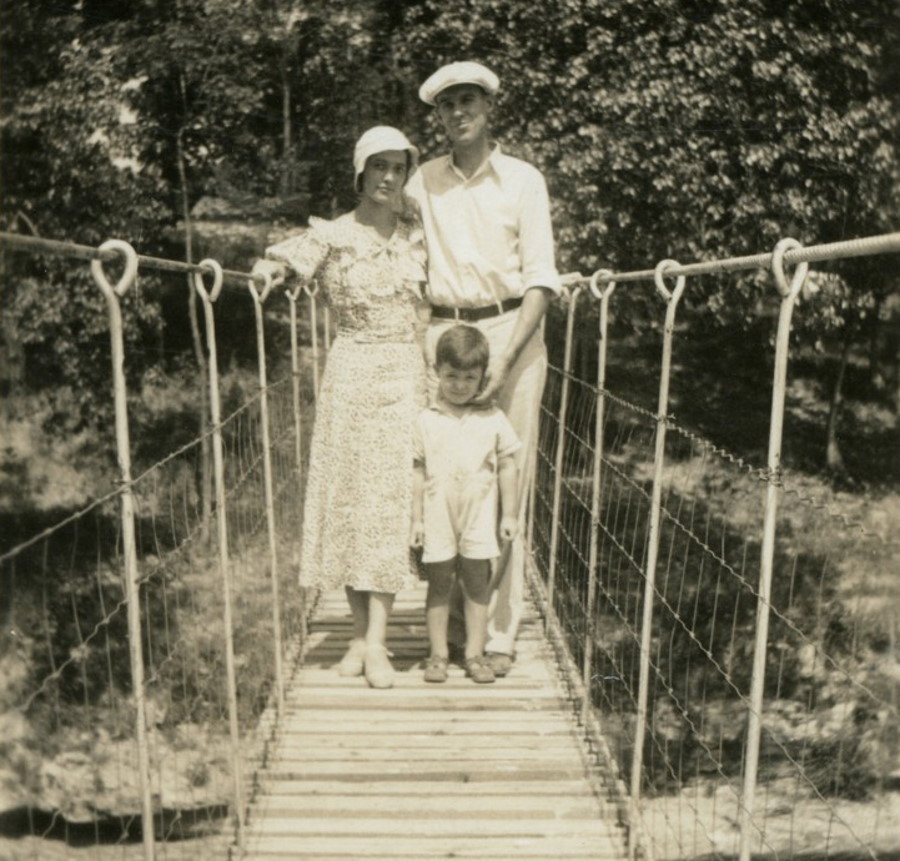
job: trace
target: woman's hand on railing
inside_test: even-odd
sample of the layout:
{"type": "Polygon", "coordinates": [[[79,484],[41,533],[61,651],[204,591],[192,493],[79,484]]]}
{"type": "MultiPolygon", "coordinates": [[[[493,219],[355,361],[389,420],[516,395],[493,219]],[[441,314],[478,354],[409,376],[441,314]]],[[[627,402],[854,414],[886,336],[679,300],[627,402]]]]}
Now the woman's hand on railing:
{"type": "Polygon", "coordinates": [[[275,289],[283,285],[287,277],[288,271],[286,265],[277,261],[265,259],[259,259],[254,263],[251,271],[251,275],[256,276],[264,276],[268,275],[271,280],[271,289],[275,289]]]}

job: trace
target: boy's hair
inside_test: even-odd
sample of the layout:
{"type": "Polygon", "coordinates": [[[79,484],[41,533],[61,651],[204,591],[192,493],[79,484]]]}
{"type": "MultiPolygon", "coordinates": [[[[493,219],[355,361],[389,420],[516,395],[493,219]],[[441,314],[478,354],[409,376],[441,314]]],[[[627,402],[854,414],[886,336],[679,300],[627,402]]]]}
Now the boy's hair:
{"type": "Polygon", "coordinates": [[[472,368],[478,368],[485,372],[488,365],[490,352],[488,342],[481,330],[473,326],[465,325],[455,325],[444,332],[437,341],[435,356],[435,368],[439,367],[443,364],[447,364],[457,370],[468,370],[472,368]]]}

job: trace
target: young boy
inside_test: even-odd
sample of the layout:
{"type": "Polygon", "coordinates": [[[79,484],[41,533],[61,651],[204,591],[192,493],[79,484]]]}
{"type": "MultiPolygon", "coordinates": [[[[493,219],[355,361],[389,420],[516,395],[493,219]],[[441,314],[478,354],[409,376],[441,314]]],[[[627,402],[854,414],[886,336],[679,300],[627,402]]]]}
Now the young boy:
{"type": "Polygon", "coordinates": [[[509,543],[517,532],[515,453],[521,445],[503,411],[493,406],[473,406],[472,401],[481,391],[489,361],[489,345],[483,333],[473,326],[459,325],[446,329],[436,344],[435,363],[438,385],[435,403],[420,414],[414,429],[414,479],[411,546],[421,549],[427,579],[426,620],[431,652],[423,673],[426,682],[445,682],[448,676],[448,628],[451,590],[457,577],[463,589],[466,632],[465,674],[479,684],[496,681],[494,673],[484,655],[491,584],[491,562],[499,556],[498,533],[501,540],[509,543]],[[501,515],[498,529],[498,495],[501,515]]]}

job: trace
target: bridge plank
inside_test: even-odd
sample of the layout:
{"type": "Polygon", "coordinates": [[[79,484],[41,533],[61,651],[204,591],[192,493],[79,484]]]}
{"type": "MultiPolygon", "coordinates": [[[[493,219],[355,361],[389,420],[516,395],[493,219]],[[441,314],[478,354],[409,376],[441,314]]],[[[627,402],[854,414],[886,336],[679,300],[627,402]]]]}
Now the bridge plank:
{"type": "MultiPolygon", "coordinates": [[[[418,728],[404,735],[404,744],[407,749],[415,749],[421,756],[429,750],[437,749],[459,753],[475,749],[540,751],[571,750],[571,739],[566,736],[544,737],[531,733],[499,739],[487,735],[449,736],[443,733],[423,732],[418,728]]],[[[346,728],[342,727],[342,733],[337,735],[302,733],[298,732],[296,737],[285,737],[279,748],[282,753],[303,755],[314,750],[325,751],[360,751],[384,749],[395,751],[397,743],[393,733],[377,733],[362,731],[344,734],[346,728]]]]}
{"type": "Polygon", "coordinates": [[[371,690],[363,678],[341,678],[335,670],[351,636],[350,618],[342,594],[327,595],[319,602],[302,662],[291,681],[265,766],[256,777],[257,793],[248,816],[244,858],[253,861],[278,858],[371,861],[381,859],[479,858],[484,859],[587,859],[621,861],[627,857],[616,804],[601,793],[578,739],[572,709],[561,685],[537,615],[531,609],[517,644],[517,659],[509,676],[491,685],[475,685],[453,664],[447,684],[429,685],[421,677],[427,646],[423,615],[424,591],[420,589],[397,600],[388,635],[398,680],[391,690],[371,690]]]}
{"type": "MultiPolygon", "coordinates": [[[[583,790],[560,795],[554,788],[554,796],[548,799],[544,794],[496,796],[485,799],[485,792],[503,792],[502,787],[485,783],[483,793],[447,793],[447,782],[434,786],[429,795],[422,797],[418,783],[416,795],[412,797],[407,794],[360,794],[354,795],[338,792],[311,794],[268,794],[257,810],[257,814],[270,818],[283,816],[294,817],[316,817],[326,813],[330,818],[356,817],[363,813],[367,819],[380,816],[392,818],[402,815],[414,814],[417,819],[431,819],[455,817],[505,818],[552,819],[584,818],[594,815],[598,809],[594,799],[583,795],[583,790]]],[[[615,815],[610,807],[607,814],[615,815]]]]}
{"type": "Polygon", "coordinates": [[[511,724],[508,712],[482,712],[473,717],[424,712],[413,717],[386,710],[370,711],[361,716],[351,717],[346,712],[323,709],[299,709],[288,712],[282,731],[297,737],[333,731],[338,720],[342,734],[385,734],[390,736],[423,733],[440,736],[474,736],[501,731],[508,737],[524,735],[531,737],[573,736],[572,727],[556,715],[537,712],[517,716],[515,724],[511,724]]]}
{"type": "Polygon", "coordinates": [[[494,780],[467,784],[461,781],[437,780],[432,781],[422,780],[416,782],[414,796],[409,787],[401,781],[382,781],[374,780],[357,783],[350,783],[338,780],[296,781],[272,781],[264,772],[260,782],[266,785],[266,792],[260,795],[257,805],[264,805],[269,797],[280,795],[321,796],[336,795],[347,798],[370,797],[406,797],[413,801],[421,797],[427,805],[429,796],[434,795],[449,798],[465,797],[478,800],[481,805],[485,804],[484,796],[493,796],[492,804],[517,797],[527,804],[529,797],[538,798],[544,806],[556,798],[585,797],[585,785],[583,779],[563,780],[555,781],[552,786],[553,794],[548,796],[548,784],[542,780],[531,781],[520,778],[505,780],[495,776],[494,780]]]}
{"type": "Polygon", "coordinates": [[[347,838],[306,838],[300,841],[295,837],[276,836],[258,839],[249,845],[243,861],[260,861],[276,857],[296,859],[320,859],[324,861],[389,861],[396,859],[467,858],[497,861],[521,861],[526,858],[541,861],[562,861],[566,859],[591,859],[595,861],[621,861],[626,857],[617,841],[603,838],[525,838],[494,843],[479,837],[467,838],[441,836],[434,838],[367,837],[347,838]]]}

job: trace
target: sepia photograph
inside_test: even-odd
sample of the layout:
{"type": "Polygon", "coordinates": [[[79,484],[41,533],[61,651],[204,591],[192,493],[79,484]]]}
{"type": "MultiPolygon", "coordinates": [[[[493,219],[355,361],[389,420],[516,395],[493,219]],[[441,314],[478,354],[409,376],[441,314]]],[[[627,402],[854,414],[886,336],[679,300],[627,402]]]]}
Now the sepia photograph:
{"type": "Polygon", "coordinates": [[[4,0],[0,14],[0,861],[785,861],[900,861],[900,3],[885,0],[4,0]]]}

